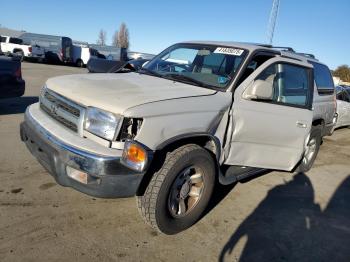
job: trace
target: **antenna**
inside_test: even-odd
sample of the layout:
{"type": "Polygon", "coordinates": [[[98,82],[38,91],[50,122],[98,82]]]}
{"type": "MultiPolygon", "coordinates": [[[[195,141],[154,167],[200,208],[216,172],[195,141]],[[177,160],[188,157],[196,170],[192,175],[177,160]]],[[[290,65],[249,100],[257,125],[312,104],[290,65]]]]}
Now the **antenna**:
{"type": "Polygon", "coordinates": [[[280,0],[273,0],[272,8],[270,14],[268,26],[268,42],[271,46],[274,34],[276,23],[278,12],[279,8],[280,0]]]}

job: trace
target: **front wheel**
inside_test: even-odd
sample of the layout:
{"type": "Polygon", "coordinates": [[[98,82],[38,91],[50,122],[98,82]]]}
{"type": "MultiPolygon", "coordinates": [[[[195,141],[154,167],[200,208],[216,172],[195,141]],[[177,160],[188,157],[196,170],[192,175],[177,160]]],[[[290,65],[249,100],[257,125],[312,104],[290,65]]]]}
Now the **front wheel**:
{"type": "Polygon", "coordinates": [[[14,53],[16,54],[15,55],[20,58],[20,61],[23,62],[24,60],[24,55],[23,51],[18,51],[14,53]]]}
{"type": "Polygon", "coordinates": [[[76,63],[76,66],[82,68],[84,67],[84,64],[82,60],[78,60],[76,63]]]}
{"type": "Polygon", "coordinates": [[[299,172],[306,172],[310,170],[315,160],[320,148],[322,138],[321,135],[321,128],[317,126],[316,126],[312,128],[309,139],[308,143],[307,143],[305,151],[302,159],[296,171],[299,172]]]}
{"type": "Polygon", "coordinates": [[[166,234],[175,234],[188,228],[198,221],[206,208],[212,194],[215,182],[215,164],[213,158],[207,150],[197,145],[189,144],[178,148],[173,151],[168,153],[162,166],[159,171],[154,174],[143,196],[137,197],[138,207],[141,214],[145,221],[154,228],[166,234]]]}

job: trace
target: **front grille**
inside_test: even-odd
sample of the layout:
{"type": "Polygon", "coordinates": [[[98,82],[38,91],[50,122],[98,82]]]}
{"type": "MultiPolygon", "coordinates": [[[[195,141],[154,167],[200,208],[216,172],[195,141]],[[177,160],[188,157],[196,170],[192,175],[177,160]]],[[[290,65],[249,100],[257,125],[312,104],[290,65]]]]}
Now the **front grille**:
{"type": "Polygon", "coordinates": [[[57,104],[66,111],[69,112],[75,116],[79,118],[80,116],[80,110],[68,104],[61,100],[57,99],[58,98],[52,95],[48,92],[45,92],[44,97],[52,103],[56,103],[57,104]]]}
{"type": "Polygon", "coordinates": [[[52,113],[52,111],[44,105],[41,102],[40,106],[43,111],[44,111],[53,118],[61,123],[68,128],[76,132],[78,131],[78,128],[76,124],[67,120],[64,118],[56,114],[52,113]]]}
{"type": "Polygon", "coordinates": [[[44,90],[40,98],[40,108],[45,112],[51,117],[66,127],[75,132],[79,132],[80,126],[83,121],[80,121],[83,116],[83,108],[75,103],[67,99],[60,96],[52,91],[44,90]]]}

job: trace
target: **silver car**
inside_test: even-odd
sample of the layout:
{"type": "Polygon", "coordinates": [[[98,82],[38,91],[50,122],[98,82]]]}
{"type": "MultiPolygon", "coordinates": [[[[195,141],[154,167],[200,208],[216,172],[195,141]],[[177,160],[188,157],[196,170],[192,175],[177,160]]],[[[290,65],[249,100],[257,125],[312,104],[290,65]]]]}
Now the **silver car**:
{"type": "Polygon", "coordinates": [[[337,86],[336,89],[337,93],[336,97],[337,101],[337,109],[338,119],[335,128],[337,128],[345,126],[350,126],[350,89],[342,87],[343,86],[337,86]]]}

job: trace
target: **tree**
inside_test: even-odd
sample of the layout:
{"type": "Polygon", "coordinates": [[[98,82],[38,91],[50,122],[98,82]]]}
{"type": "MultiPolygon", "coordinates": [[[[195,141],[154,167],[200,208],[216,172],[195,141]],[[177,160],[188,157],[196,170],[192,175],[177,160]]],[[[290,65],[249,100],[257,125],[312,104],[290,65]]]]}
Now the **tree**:
{"type": "Polygon", "coordinates": [[[114,35],[113,33],[112,41],[112,45],[114,46],[118,46],[118,31],[115,31],[114,35]]]}
{"type": "Polygon", "coordinates": [[[346,82],[350,82],[350,67],[347,65],[340,65],[342,66],[338,66],[333,72],[333,76],[338,77],[343,81],[346,82]]]}
{"type": "Polygon", "coordinates": [[[125,23],[122,23],[120,26],[119,31],[116,32],[115,35],[114,39],[113,39],[118,47],[128,49],[130,45],[129,42],[129,32],[125,23]]]}
{"type": "Polygon", "coordinates": [[[102,45],[102,46],[106,45],[106,37],[107,35],[106,30],[105,32],[102,28],[99,32],[98,37],[97,44],[102,45]]]}

